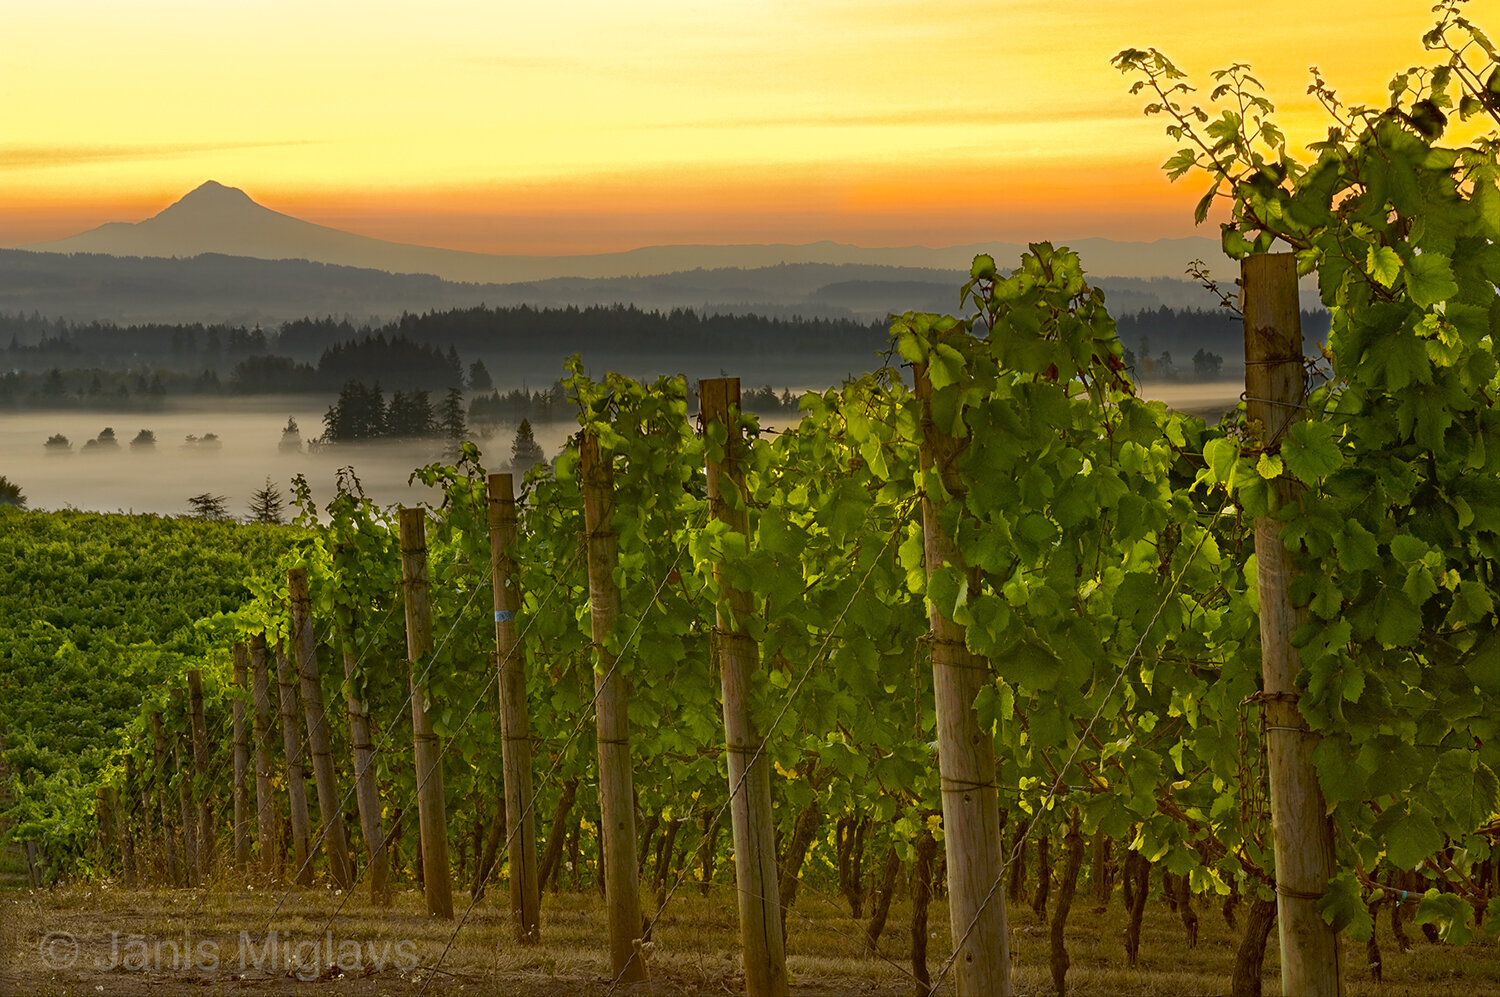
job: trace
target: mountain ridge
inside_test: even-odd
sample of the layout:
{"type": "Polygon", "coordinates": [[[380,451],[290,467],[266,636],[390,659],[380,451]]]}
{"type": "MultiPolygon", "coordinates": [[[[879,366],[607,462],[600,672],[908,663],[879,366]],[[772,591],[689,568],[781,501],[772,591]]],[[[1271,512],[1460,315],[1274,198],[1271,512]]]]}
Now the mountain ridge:
{"type": "MultiPolygon", "coordinates": [[[[300,317],[337,316],[377,323],[410,313],[479,305],[551,307],[630,304],[649,310],[689,308],[702,313],[747,313],[787,317],[880,319],[894,311],[955,311],[968,270],[852,264],[793,263],[761,268],[706,268],[640,277],[592,278],[568,277],[505,284],[448,282],[432,275],[394,274],[378,270],[299,260],[268,260],[210,254],[178,259],[0,250],[0,313],[36,313],[70,322],[108,321],[117,323],[192,322],[271,326],[300,317]]],[[[1102,278],[1090,278],[1107,292],[1110,311],[1117,315],[1160,306],[1213,308],[1217,302],[1197,285],[1177,278],[1102,278]]]]}
{"type": "MultiPolygon", "coordinates": [[[[100,254],[121,257],[189,258],[207,253],[266,260],[298,260],[380,270],[395,274],[427,274],[460,283],[509,284],[564,278],[626,278],[714,268],[761,268],[783,263],[860,264],[966,270],[974,255],[988,251],[1003,267],[1027,248],[1021,244],[1001,242],[932,248],[923,246],[866,248],[828,240],[805,244],[675,245],[642,247],[618,252],[564,256],[486,254],[381,240],[309,222],[261,205],[243,190],[210,179],[155,215],[140,222],[111,222],[75,235],[18,248],[32,252],[100,254]]],[[[1081,254],[1086,272],[1105,277],[1180,277],[1191,260],[1202,259],[1228,266],[1216,240],[1194,236],[1148,242],[1125,242],[1094,237],[1060,241],[1081,254]]]]}

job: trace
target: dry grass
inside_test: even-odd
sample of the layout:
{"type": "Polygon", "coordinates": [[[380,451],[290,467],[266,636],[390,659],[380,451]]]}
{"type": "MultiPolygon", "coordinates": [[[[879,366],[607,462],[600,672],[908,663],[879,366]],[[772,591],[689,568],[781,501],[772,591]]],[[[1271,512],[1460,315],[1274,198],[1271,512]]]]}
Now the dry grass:
{"type": "MultiPolygon", "coordinates": [[[[522,946],[512,937],[501,891],[476,906],[435,974],[455,923],[427,918],[417,893],[402,893],[388,911],[374,908],[360,895],[335,916],[341,897],[319,890],[269,892],[222,885],[199,891],[131,891],[95,886],[0,893],[0,992],[48,995],[393,994],[526,994],[549,995],[604,994],[610,989],[606,931],[599,897],[592,891],[545,898],[543,944],[522,946]],[[43,940],[62,931],[78,941],[76,962],[59,970],[43,961],[43,940]],[[144,969],[109,968],[117,945],[129,956],[130,935],[143,938],[135,954],[156,964],[144,969]],[[262,965],[268,932],[275,932],[277,965],[262,965]],[[347,972],[331,974],[328,939],[347,972]],[[348,957],[348,944],[358,944],[363,972],[348,957]],[[294,960],[317,955],[299,971],[294,960]],[[207,951],[218,957],[215,966],[200,957],[207,951]]],[[[1181,924],[1157,898],[1148,907],[1138,968],[1125,967],[1122,939],[1124,914],[1118,899],[1104,912],[1077,905],[1068,930],[1070,995],[1201,995],[1226,993],[1236,939],[1215,909],[1200,905],[1200,946],[1189,950],[1181,924]]],[[[863,927],[832,892],[805,891],[789,920],[789,965],[795,994],[908,995],[916,990],[909,968],[908,907],[896,904],[877,957],[863,952],[863,927]]],[[[690,888],[677,893],[656,926],[650,952],[651,984],[615,991],[623,995],[725,994],[743,991],[732,893],[718,886],[706,899],[690,888]]],[[[1500,952],[1492,941],[1458,949],[1430,944],[1414,929],[1415,951],[1399,954],[1382,916],[1383,984],[1370,979],[1363,945],[1346,944],[1346,989],[1352,995],[1500,995],[1500,952]]],[[[1011,915],[1017,994],[1052,994],[1048,928],[1024,907],[1011,915]]],[[[934,975],[951,946],[943,906],[933,904],[929,952],[934,975]]],[[[1274,933],[1266,957],[1265,995],[1279,993],[1274,933]]],[[[54,958],[68,953],[65,940],[53,948],[54,958]]]]}

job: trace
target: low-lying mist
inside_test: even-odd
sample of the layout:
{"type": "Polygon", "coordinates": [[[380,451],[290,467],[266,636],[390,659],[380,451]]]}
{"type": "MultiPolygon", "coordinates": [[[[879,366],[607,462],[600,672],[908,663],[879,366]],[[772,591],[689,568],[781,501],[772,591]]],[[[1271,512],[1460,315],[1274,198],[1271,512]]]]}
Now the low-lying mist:
{"type": "MultiPolygon", "coordinates": [[[[76,509],[179,515],[189,513],[189,497],[205,493],[224,496],[227,510],[236,518],[247,518],[252,495],[269,479],[287,500],[293,475],[304,474],[321,509],[334,495],[337,469],[350,465],[369,496],[381,505],[441,500],[434,490],[407,481],[415,468],[444,458],[444,440],[377,441],[308,447],[306,440],[322,433],[322,416],[333,399],[288,396],[219,400],[210,408],[171,407],[159,412],[60,411],[15,413],[0,419],[0,473],[21,487],[29,509],[76,509]],[[296,420],[304,442],[298,451],[280,448],[288,418],[296,420]],[[115,445],[85,445],[108,427],[114,430],[115,445]],[[153,446],[131,446],[142,428],[155,435],[153,446]],[[68,438],[68,449],[45,446],[58,433],[68,438]]],[[[475,437],[488,470],[505,471],[516,426],[510,423],[475,437]]],[[[533,424],[534,435],[550,458],[577,426],[573,421],[533,424]]]]}
{"type": "MultiPolygon", "coordinates": [[[[305,475],[320,510],[334,495],[337,469],[351,467],[368,495],[380,505],[438,502],[436,491],[407,481],[416,468],[445,458],[443,440],[402,440],[310,446],[305,441],[322,433],[322,416],[334,399],[299,395],[216,399],[211,406],[195,406],[185,401],[156,412],[50,411],[11,413],[0,420],[0,474],[20,486],[31,510],[67,509],[183,515],[190,513],[189,497],[206,493],[224,497],[226,510],[237,518],[248,518],[252,495],[269,481],[289,500],[291,481],[295,474],[305,475]],[[303,442],[299,450],[282,450],[282,435],[289,418],[297,422],[303,442]],[[113,429],[115,445],[86,445],[107,428],[113,429]],[[143,428],[156,437],[153,446],[131,446],[143,428]],[[48,440],[59,433],[70,441],[67,449],[46,446],[48,440]]],[[[1244,386],[1238,380],[1201,383],[1167,382],[1143,385],[1142,394],[1211,419],[1234,405],[1244,386]]],[[[474,437],[489,471],[507,470],[516,424],[477,427],[474,437]]],[[[578,427],[572,418],[561,421],[532,423],[535,437],[550,459],[578,427]]],[[[785,425],[796,417],[766,416],[762,424],[785,425]]]]}

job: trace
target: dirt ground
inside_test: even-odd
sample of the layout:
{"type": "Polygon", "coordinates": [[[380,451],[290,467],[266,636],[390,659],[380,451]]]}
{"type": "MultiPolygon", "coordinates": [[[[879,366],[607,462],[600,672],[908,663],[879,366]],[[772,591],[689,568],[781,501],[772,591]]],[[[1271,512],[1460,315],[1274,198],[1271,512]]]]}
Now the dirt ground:
{"type": "MultiPolygon", "coordinates": [[[[705,898],[692,889],[672,898],[646,946],[651,982],[612,990],[603,908],[596,892],[568,893],[544,899],[543,942],[524,946],[513,938],[501,893],[476,903],[463,924],[427,917],[416,892],[401,893],[388,911],[323,890],[271,891],[234,887],[171,891],[127,891],[106,885],[0,892],[0,995],[339,995],[353,997],[384,995],[698,995],[743,993],[733,893],[719,885],[705,898]]],[[[1121,940],[1125,917],[1118,895],[1103,911],[1080,901],[1068,925],[1069,994],[1194,996],[1226,993],[1236,937],[1215,908],[1200,903],[1199,945],[1189,949],[1181,922],[1155,897],[1148,908],[1139,967],[1126,968],[1121,940]]],[[[835,892],[807,891],[788,920],[788,966],[796,995],[910,995],[919,991],[910,963],[909,906],[895,905],[877,955],[865,952],[862,926],[835,892]]],[[[1459,948],[1429,943],[1412,927],[1413,952],[1400,953],[1382,917],[1383,982],[1373,981],[1364,945],[1345,944],[1346,984],[1351,996],[1500,995],[1500,954],[1492,941],[1459,948]]],[[[1017,994],[1053,994],[1048,958],[1048,926],[1027,906],[1010,913],[1017,994]]],[[[935,902],[930,913],[929,966],[935,976],[950,950],[945,908],[935,902]]],[[[1264,993],[1279,993],[1274,932],[1266,953],[1264,993]]],[[[953,992],[951,975],[940,992],[953,992]]]]}

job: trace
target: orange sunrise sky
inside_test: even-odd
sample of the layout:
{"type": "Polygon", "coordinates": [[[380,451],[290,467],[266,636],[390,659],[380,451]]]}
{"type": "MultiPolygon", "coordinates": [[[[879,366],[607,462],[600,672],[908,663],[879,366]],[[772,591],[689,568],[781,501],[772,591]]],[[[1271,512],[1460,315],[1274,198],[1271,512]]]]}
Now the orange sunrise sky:
{"type": "MultiPolygon", "coordinates": [[[[1175,148],[1108,60],[1122,48],[1158,46],[1199,81],[1233,60],[1252,63],[1298,148],[1327,129],[1306,91],[1309,64],[1317,64],[1346,101],[1383,104],[1389,76],[1424,59],[1419,36],[1433,22],[1429,2],[1265,0],[1249,3],[1016,0],[756,0],[518,3],[511,0],[149,0],[6,0],[0,13],[0,247],[20,246],[154,214],[208,178],[241,188],[264,205],[308,220],[380,238],[483,252],[545,254],[602,252],[655,244],[837,241],[876,246],[1104,236],[1139,240],[1194,234],[1190,212],[1205,183],[1194,176],[1169,186],[1158,167],[1175,148]]],[[[1500,32],[1500,2],[1475,0],[1468,14],[1500,32]]]]}

